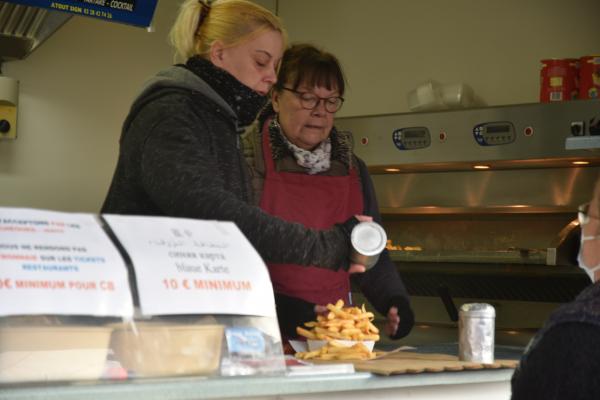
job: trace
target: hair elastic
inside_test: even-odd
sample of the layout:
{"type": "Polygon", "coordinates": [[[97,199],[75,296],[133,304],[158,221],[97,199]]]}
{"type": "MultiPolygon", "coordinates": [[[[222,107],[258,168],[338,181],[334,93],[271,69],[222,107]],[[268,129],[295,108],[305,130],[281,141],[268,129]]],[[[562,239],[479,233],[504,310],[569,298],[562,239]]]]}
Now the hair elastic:
{"type": "Polygon", "coordinates": [[[211,8],[210,4],[207,2],[202,0],[198,0],[198,2],[201,6],[202,7],[200,13],[198,24],[198,28],[197,30],[201,27],[205,20],[208,15],[211,8]]]}

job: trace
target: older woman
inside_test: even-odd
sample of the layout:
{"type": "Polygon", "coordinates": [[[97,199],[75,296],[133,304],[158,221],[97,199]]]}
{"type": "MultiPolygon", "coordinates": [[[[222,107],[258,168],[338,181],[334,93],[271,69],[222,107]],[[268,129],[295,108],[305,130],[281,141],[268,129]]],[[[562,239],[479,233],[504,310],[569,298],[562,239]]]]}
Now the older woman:
{"type": "MultiPolygon", "coordinates": [[[[334,128],[334,115],[342,106],[344,99],[345,80],[338,60],[332,55],[309,45],[295,45],[285,52],[271,99],[272,108],[259,117],[259,127],[246,136],[246,156],[254,166],[253,184],[262,209],[281,218],[318,229],[341,223],[356,214],[370,215],[377,221],[381,220],[372,184],[364,163],[352,153],[352,137],[334,128]]],[[[333,271],[312,267],[308,269],[292,263],[284,264],[268,263],[275,292],[281,331],[286,338],[295,337],[295,326],[315,318],[315,313],[323,310],[323,305],[341,299],[350,303],[350,280],[347,271],[333,271]]],[[[376,265],[357,280],[361,290],[376,309],[388,318],[386,330],[393,339],[403,337],[411,330],[414,319],[405,288],[388,254],[385,250],[376,265]]],[[[299,243],[288,243],[292,247],[299,243]]]]}

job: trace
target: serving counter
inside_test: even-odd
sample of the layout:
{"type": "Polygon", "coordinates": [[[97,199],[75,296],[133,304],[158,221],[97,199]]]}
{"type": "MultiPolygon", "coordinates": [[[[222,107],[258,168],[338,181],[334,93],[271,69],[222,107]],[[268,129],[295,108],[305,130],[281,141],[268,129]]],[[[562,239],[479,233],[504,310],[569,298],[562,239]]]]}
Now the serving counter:
{"type": "Polygon", "coordinates": [[[367,373],[360,373],[329,375],[215,378],[193,378],[159,379],[117,382],[69,384],[62,385],[23,387],[5,387],[0,389],[0,400],[128,400],[132,399],[157,400],[234,399],[323,399],[326,395],[328,399],[396,399],[400,398],[421,399],[437,399],[442,397],[446,399],[480,399],[485,396],[486,400],[505,399],[510,398],[510,381],[513,369],[414,374],[382,377],[367,373]]]}
{"type": "MultiPolygon", "coordinates": [[[[319,399],[326,397],[331,400],[342,399],[397,399],[401,398],[420,399],[468,399],[505,400],[510,398],[510,381],[514,369],[493,369],[469,370],[451,372],[423,373],[381,376],[366,372],[331,374],[316,374],[240,377],[191,377],[101,382],[90,382],[0,387],[0,400],[128,400],[133,399],[156,400],[245,399],[319,399]]],[[[424,354],[437,353],[456,354],[457,343],[449,343],[418,347],[417,351],[424,354]]],[[[496,346],[495,354],[497,358],[518,359],[523,348],[508,346],[496,346]]]]}

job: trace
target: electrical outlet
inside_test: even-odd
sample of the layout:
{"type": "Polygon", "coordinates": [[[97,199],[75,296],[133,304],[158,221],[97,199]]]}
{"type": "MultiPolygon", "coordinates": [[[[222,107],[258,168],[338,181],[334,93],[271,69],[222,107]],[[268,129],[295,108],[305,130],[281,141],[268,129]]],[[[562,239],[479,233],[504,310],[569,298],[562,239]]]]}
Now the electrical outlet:
{"type": "Polygon", "coordinates": [[[581,121],[577,121],[575,122],[571,122],[571,132],[572,136],[584,136],[585,134],[585,122],[581,121]]]}

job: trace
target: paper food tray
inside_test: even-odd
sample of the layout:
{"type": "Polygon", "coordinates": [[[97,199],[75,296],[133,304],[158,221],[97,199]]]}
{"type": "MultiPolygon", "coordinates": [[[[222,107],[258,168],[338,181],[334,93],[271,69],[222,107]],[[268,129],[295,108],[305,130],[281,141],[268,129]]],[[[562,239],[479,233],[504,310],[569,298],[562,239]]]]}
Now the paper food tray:
{"type": "MultiPolygon", "coordinates": [[[[341,340],[335,339],[330,341],[336,342],[342,346],[350,347],[357,343],[362,342],[365,347],[370,351],[372,351],[374,347],[375,342],[371,340],[372,341],[363,341],[341,340]]],[[[308,350],[311,351],[317,350],[326,345],[329,342],[325,340],[311,340],[307,340],[308,350]]]]}

